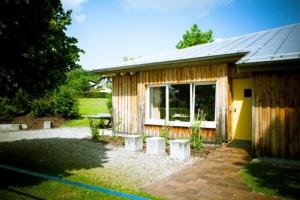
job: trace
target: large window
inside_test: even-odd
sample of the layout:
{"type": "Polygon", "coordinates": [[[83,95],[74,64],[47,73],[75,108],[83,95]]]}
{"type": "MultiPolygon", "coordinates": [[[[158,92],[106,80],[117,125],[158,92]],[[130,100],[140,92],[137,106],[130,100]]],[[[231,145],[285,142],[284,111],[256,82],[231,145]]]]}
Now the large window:
{"type": "Polygon", "coordinates": [[[171,84],[156,86],[149,86],[148,89],[147,111],[146,116],[146,123],[151,124],[163,125],[167,122],[169,125],[182,126],[189,126],[193,120],[197,119],[198,113],[203,113],[205,117],[203,122],[204,127],[215,128],[215,99],[216,87],[215,83],[194,83],[192,84],[171,84]]]}

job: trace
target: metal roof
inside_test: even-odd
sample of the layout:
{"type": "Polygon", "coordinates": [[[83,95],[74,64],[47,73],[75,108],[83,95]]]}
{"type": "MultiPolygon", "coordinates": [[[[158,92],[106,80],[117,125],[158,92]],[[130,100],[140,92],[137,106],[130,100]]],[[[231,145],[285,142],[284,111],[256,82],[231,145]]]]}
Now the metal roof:
{"type": "Polygon", "coordinates": [[[224,57],[239,54],[243,55],[235,64],[240,67],[268,62],[274,62],[290,60],[300,60],[300,23],[298,23],[277,28],[240,36],[226,39],[209,43],[172,51],[152,56],[146,57],[124,62],[117,64],[104,67],[94,71],[99,72],[105,72],[126,69],[130,69],[137,68],[148,65],[155,65],[165,63],[175,63],[184,60],[203,60],[220,56],[224,57]]]}

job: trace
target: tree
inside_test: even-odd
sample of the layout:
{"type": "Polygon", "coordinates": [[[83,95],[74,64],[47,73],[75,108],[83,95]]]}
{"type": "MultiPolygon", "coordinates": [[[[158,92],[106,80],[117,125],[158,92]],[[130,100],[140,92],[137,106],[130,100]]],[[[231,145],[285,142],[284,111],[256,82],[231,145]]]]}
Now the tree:
{"type": "Polygon", "coordinates": [[[67,86],[73,90],[78,91],[87,91],[89,90],[91,86],[89,82],[89,81],[98,82],[99,82],[100,76],[94,73],[81,69],[76,69],[67,73],[68,81],[67,86]]]}
{"type": "Polygon", "coordinates": [[[4,96],[13,97],[20,88],[25,91],[30,95],[34,97],[41,96],[48,91],[52,91],[65,82],[67,77],[65,73],[80,66],[75,62],[79,61],[79,53],[83,51],[76,46],[77,42],[76,38],[67,36],[65,27],[71,24],[71,11],[64,11],[60,0],[7,0],[0,3],[0,92],[0,96],[4,96]]]}
{"type": "Polygon", "coordinates": [[[194,24],[191,28],[191,29],[186,31],[184,35],[183,33],[182,41],[181,39],[176,46],[177,49],[181,49],[193,46],[200,44],[208,43],[213,41],[213,31],[209,29],[208,31],[204,32],[201,31],[198,27],[198,25],[194,24]]]}

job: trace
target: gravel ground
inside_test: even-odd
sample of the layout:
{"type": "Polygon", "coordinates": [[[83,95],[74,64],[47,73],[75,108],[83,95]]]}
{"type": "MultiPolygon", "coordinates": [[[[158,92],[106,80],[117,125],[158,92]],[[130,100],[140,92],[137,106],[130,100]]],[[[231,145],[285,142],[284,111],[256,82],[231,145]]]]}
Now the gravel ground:
{"type": "Polygon", "coordinates": [[[88,127],[77,127],[73,128],[60,128],[48,130],[39,130],[8,132],[0,132],[0,155],[7,159],[13,158],[18,161],[14,163],[10,159],[7,162],[21,167],[24,160],[36,169],[46,173],[48,168],[56,168],[55,174],[81,174],[84,176],[90,176],[105,182],[109,181],[112,183],[121,185],[130,184],[130,188],[142,188],[149,184],[161,179],[192,164],[201,158],[196,157],[192,157],[185,161],[173,160],[168,155],[159,156],[149,155],[142,152],[127,152],[121,147],[117,147],[109,145],[104,145],[85,140],[79,140],[90,135],[88,127]]]}
{"type": "Polygon", "coordinates": [[[168,155],[159,156],[155,155],[151,155],[141,152],[128,152],[121,148],[109,146],[109,151],[107,152],[107,156],[108,162],[104,163],[104,168],[113,168],[126,174],[135,182],[135,187],[143,187],[158,180],[171,174],[182,169],[188,165],[190,165],[201,158],[193,157],[187,160],[183,161],[171,159],[168,155]]]}
{"type": "Polygon", "coordinates": [[[63,128],[48,129],[32,130],[12,131],[5,132],[1,132],[0,130],[0,142],[9,141],[13,141],[25,139],[32,139],[53,138],[74,138],[79,139],[84,138],[90,136],[90,131],[88,127],[75,127],[69,128],[71,127],[67,127],[63,128]]]}

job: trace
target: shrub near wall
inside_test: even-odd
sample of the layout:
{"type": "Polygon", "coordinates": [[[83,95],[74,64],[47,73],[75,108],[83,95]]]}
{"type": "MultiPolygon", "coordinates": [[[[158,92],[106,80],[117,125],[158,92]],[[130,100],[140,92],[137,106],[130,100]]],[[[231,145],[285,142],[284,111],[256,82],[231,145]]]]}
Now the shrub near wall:
{"type": "Polygon", "coordinates": [[[79,91],[75,93],[77,97],[82,98],[108,98],[110,94],[110,93],[101,92],[97,91],[79,91]]]}

